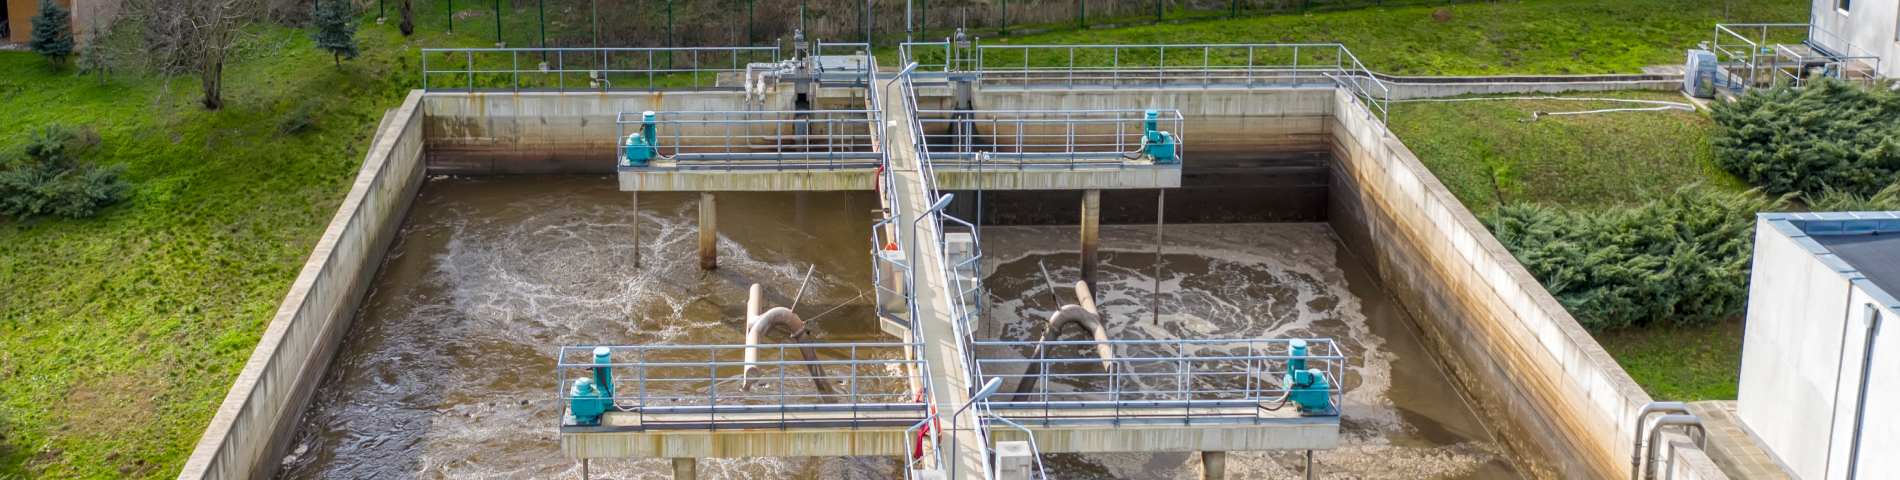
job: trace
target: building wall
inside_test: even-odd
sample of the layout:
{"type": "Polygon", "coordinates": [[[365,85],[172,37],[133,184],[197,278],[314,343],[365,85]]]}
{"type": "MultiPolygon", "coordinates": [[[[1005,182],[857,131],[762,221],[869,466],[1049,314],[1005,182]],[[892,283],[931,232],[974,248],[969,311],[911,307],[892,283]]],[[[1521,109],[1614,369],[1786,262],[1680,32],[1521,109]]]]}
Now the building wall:
{"type": "MultiPolygon", "coordinates": [[[[1854,423],[1859,411],[1861,366],[1869,331],[1863,322],[1869,305],[1880,311],[1886,323],[1895,320],[1896,301],[1803,232],[1798,221],[1790,224],[1787,214],[1764,214],[1758,221],[1746,325],[1737,418],[1791,474],[1803,480],[1846,480],[1853,446],[1854,423]]],[[[1900,415],[1888,408],[1868,410],[1864,422],[1858,478],[1889,478],[1900,476],[1900,460],[1879,452],[1900,452],[1900,415]]],[[[1900,405],[1900,348],[1900,331],[1889,325],[1874,331],[1874,366],[1865,405],[1900,405]]]]}
{"type": "Polygon", "coordinates": [[[1842,12],[1835,7],[1840,0],[1814,0],[1811,9],[1811,23],[1841,38],[1838,40],[1818,35],[1817,41],[1839,53],[1851,55],[1840,41],[1849,42],[1882,58],[1880,69],[1884,76],[1893,77],[1900,72],[1900,63],[1895,54],[1900,52],[1900,44],[1896,44],[1897,30],[1900,26],[1900,0],[1852,0],[1849,12],[1842,12]]]}

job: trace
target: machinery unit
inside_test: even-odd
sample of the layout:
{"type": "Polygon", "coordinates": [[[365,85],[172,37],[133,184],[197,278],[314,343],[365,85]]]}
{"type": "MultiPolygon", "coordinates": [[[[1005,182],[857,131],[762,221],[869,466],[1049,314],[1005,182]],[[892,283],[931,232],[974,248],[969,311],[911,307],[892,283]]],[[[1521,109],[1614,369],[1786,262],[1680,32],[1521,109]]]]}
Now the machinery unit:
{"type": "Polygon", "coordinates": [[[1683,91],[1692,96],[1700,98],[1714,98],[1719,75],[1716,54],[1706,50],[1689,50],[1685,70],[1683,85],[1683,91]]]}
{"type": "Polygon", "coordinates": [[[655,111],[644,111],[642,115],[642,124],[638,131],[627,136],[623,142],[624,152],[621,159],[621,166],[629,166],[642,167],[658,155],[655,146],[655,111]]]}
{"type": "Polygon", "coordinates": [[[1143,146],[1144,153],[1153,158],[1156,164],[1173,164],[1179,161],[1176,153],[1178,142],[1174,135],[1169,132],[1158,130],[1158,110],[1150,109],[1144,112],[1145,116],[1143,146]]]}
{"type": "MultiPolygon", "coordinates": [[[[1288,390],[1288,395],[1291,401],[1298,404],[1301,412],[1320,414],[1328,412],[1331,407],[1328,391],[1330,387],[1323,371],[1316,369],[1308,369],[1305,358],[1295,358],[1288,361],[1288,368],[1283,384],[1288,390]]],[[[1305,340],[1295,339],[1289,342],[1291,349],[1291,357],[1304,357],[1309,354],[1305,340]]]]}
{"type": "MultiPolygon", "coordinates": [[[[597,425],[605,412],[613,408],[613,388],[611,371],[607,368],[594,368],[592,378],[580,378],[575,381],[569,393],[570,400],[569,413],[573,418],[573,425],[597,425]]],[[[597,347],[594,351],[594,364],[611,364],[609,347],[597,347]]]]}

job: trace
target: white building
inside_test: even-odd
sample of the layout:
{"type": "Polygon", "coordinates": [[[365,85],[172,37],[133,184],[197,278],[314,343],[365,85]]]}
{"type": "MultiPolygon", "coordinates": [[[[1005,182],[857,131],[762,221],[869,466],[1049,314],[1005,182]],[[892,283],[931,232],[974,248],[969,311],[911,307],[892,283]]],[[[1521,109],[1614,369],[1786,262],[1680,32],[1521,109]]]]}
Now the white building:
{"type": "Polygon", "coordinates": [[[1900,0],[1813,0],[1811,14],[1811,26],[1828,33],[1824,35],[1811,35],[1813,41],[1839,54],[1853,56],[1863,51],[1879,58],[1878,72],[1884,77],[1893,78],[1900,72],[1900,62],[1895,54],[1900,53],[1900,0]],[[1851,44],[1856,48],[1849,48],[1847,44],[1851,44]]]}
{"type": "MultiPolygon", "coordinates": [[[[1839,212],[1827,213],[1761,214],[1757,222],[1753,269],[1748,301],[1737,417],[1744,428],[1787,471],[1801,480],[1874,479],[1900,478],[1900,322],[1900,303],[1893,294],[1900,293],[1900,212],[1839,212]]],[[[1856,0],[1856,9],[1884,3],[1888,25],[1893,26],[1895,1],[1856,0]]]]}

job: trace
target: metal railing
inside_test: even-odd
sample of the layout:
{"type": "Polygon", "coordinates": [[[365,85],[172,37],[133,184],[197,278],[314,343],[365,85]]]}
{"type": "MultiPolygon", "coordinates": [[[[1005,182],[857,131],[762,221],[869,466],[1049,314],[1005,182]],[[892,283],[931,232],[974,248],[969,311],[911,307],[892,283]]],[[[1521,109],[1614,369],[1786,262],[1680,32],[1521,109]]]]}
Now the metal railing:
{"type": "Polygon", "coordinates": [[[871,343],[815,344],[784,343],[759,345],[759,362],[744,362],[745,345],[643,346],[609,346],[611,363],[594,363],[594,347],[564,346],[558,353],[559,398],[567,403],[574,380],[591,377],[597,368],[607,368],[611,375],[613,410],[638,414],[641,429],[771,428],[847,426],[910,426],[928,416],[917,386],[928,385],[921,375],[929,370],[923,359],[907,360],[904,349],[919,347],[918,343],[871,343]],[[820,360],[807,361],[799,355],[802,348],[814,348],[820,360]],[[834,391],[828,394],[817,388],[813,381],[831,382],[834,391]],[[815,377],[809,369],[815,365],[824,373],[815,377]],[[749,366],[755,369],[753,375],[744,375],[749,366]]]}
{"type": "MultiPolygon", "coordinates": [[[[1146,156],[1144,139],[1145,109],[1126,109],[1122,110],[1052,110],[1046,111],[1000,110],[961,111],[953,110],[924,110],[915,112],[924,131],[925,153],[930,161],[974,162],[985,157],[998,163],[1028,165],[1075,165],[1081,163],[1119,164],[1146,156]]],[[[1175,138],[1175,158],[1179,158],[1180,142],[1185,120],[1176,109],[1157,109],[1159,129],[1170,132],[1175,138]]]]}
{"type": "Polygon", "coordinates": [[[1306,368],[1323,371],[1335,406],[1340,393],[1346,359],[1331,339],[1306,339],[1308,355],[1291,356],[1290,339],[1110,340],[1116,358],[1105,371],[1102,360],[1084,349],[1094,350],[1098,341],[1040,341],[1049,348],[1046,358],[1029,358],[1039,341],[976,341],[974,346],[1017,350],[1024,358],[981,358],[976,365],[984,379],[1003,378],[1006,386],[1034,380],[1036,388],[1020,394],[1000,393],[987,402],[989,408],[1019,423],[1044,426],[1100,423],[1131,424],[1138,423],[1193,424],[1259,422],[1259,409],[1276,410],[1286,405],[1290,390],[1281,378],[1291,360],[1306,360],[1306,368]],[[1024,374],[1033,363],[1039,373],[1024,374]]]}
{"type": "MultiPolygon", "coordinates": [[[[814,169],[869,168],[879,165],[883,156],[876,146],[882,112],[875,110],[808,110],[804,111],[673,111],[655,112],[655,142],[659,158],[680,161],[678,168],[754,169],[814,169]]],[[[642,112],[621,112],[617,119],[617,135],[624,149],[627,136],[645,124],[642,112]]]]}
{"type": "Polygon", "coordinates": [[[725,85],[720,83],[720,75],[743,75],[749,62],[779,62],[782,49],[775,45],[755,47],[593,48],[426,48],[422,50],[423,89],[431,91],[451,91],[616,90],[738,90],[743,87],[736,83],[725,85]]]}
{"type": "Polygon", "coordinates": [[[985,85],[1051,85],[1169,86],[1176,85],[1209,86],[1220,85],[1294,87],[1338,84],[1366,102],[1377,118],[1385,120],[1389,89],[1346,48],[1339,44],[1183,44],[1175,45],[977,45],[977,68],[985,85]]]}
{"type": "Polygon", "coordinates": [[[1826,76],[1844,80],[1870,83],[1882,78],[1880,56],[1822,28],[1808,24],[1717,24],[1710,48],[1716,55],[1719,72],[1725,85],[1738,91],[1770,86],[1784,81],[1798,88],[1814,76],[1826,76]]]}

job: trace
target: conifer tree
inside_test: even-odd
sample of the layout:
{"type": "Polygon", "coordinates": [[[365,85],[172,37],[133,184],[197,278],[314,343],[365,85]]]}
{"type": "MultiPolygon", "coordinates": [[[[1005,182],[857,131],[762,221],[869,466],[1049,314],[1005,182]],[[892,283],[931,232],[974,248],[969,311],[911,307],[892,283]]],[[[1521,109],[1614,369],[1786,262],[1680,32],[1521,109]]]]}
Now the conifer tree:
{"type": "Polygon", "coordinates": [[[354,3],[349,0],[317,0],[314,4],[314,10],[312,20],[316,30],[311,36],[318,48],[333,54],[333,59],[340,71],[340,58],[356,58],[359,54],[357,42],[354,38],[359,14],[354,3]]]}
{"type": "Polygon", "coordinates": [[[57,70],[62,62],[74,52],[75,42],[72,32],[70,11],[53,0],[40,0],[40,14],[31,18],[32,36],[28,43],[29,49],[53,62],[53,67],[57,70]]]}

